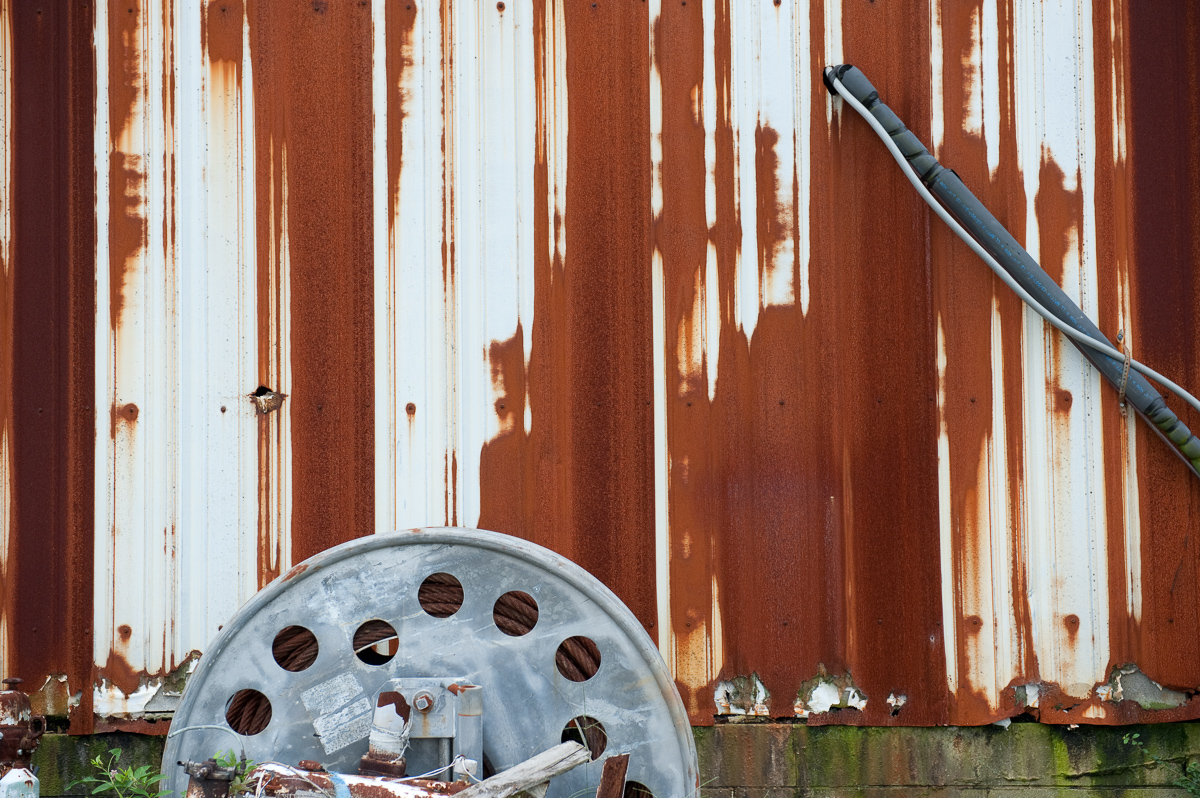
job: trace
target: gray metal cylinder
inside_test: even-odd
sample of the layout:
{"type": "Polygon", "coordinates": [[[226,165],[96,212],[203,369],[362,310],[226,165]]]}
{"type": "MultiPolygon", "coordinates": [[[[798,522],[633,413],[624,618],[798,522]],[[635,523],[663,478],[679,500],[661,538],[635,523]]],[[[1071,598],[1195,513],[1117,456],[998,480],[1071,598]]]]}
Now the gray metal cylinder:
{"type": "Polygon", "coordinates": [[[468,774],[482,779],[483,733],[483,688],[479,686],[468,686],[460,689],[458,693],[457,722],[455,738],[455,757],[462,756],[466,760],[457,762],[454,774],[456,778],[466,778],[468,774]]]}

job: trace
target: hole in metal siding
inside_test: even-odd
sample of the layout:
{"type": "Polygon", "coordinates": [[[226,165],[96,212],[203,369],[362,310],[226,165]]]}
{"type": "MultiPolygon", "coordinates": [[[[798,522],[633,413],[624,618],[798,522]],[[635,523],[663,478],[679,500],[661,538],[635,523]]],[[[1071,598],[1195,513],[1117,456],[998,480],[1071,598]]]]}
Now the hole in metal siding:
{"type": "Polygon", "coordinates": [[[272,646],[272,653],[275,660],[283,669],[292,672],[300,672],[311,666],[316,659],[319,649],[317,638],[311,631],[301,626],[293,625],[280,630],[275,637],[272,646]]]}
{"type": "Polygon", "coordinates": [[[423,610],[431,616],[439,618],[447,618],[455,614],[462,606],[464,599],[464,592],[461,582],[451,574],[445,573],[435,573],[426,578],[422,583],[418,591],[418,600],[423,610]]]}
{"type": "Polygon", "coordinates": [[[582,636],[574,636],[562,642],[557,650],[555,660],[558,671],[566,678],[575,682],[583,682],[593,677],[598,671],[601,661],[601,653],[596,643],[589,638],[582,636]]]}
{"type": "Polygon", "coordinates": [[[227,722],[234,731],[245,736],[253,736],[263,731],[268,725],[272,716],[272,707],[266,696],[257,690],[243,688],[233,695],[227,705],[225,716],[227,722]]]}
{"type": "Polygon", "coordinates": [[[627,781],[622,794],[622,798],[654,798],[653,793],[644,785],[638,782],[632,781],[627,781]]]}
{"type": "Polygon", "coordinates": [[[535,599],[530,595],[522,591],[511,591],[502,595],[496,602],[493,609],[493,619],[497,627],[504,633],[510,636],[522,636],[529,633],[537,623],[538,615],[538,607],[535,599]]]}
{"type": "Polygon", "coordinates": [[[607,745],[607,734],[602,724],[597,720],[589,716],[579,716],[568,721],[561,734],[560,742],[577,742],[589,749],[592,760],[596,760],[604,751],[607,745]]]}
{"type": "Polygon", "coordinates": [[[398,650],[398,636],[393,626],[385,621],[378,619],[365,621],[355,632],[352,645],[356,656],[364,663],[376,666],[385,664],[393,658],[398,650]]]}

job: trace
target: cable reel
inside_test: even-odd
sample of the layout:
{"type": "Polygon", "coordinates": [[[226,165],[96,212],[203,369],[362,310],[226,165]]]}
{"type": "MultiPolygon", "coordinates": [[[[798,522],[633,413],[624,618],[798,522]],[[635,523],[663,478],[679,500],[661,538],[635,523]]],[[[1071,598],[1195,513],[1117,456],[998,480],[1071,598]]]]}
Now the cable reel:
{"type": "Polygon", "coordinates": [[[162,762],[167,786],[184,795],[189,778],[175,763],[185,760],[201,761],[227,749],[257,762],[318,763],[332,773],[356,773],[367,750],[375,709],[386,703],[420,722],[409,723],[408,775],[456,764],[478,778],[504,771],[564,741],[575,740],[589,748],[593,760],[551,780],[548,798],[595,794],[606,757],[629,753],[625,795],[681,798],[698,793],[698,774],[692,730],[676,687],[653,642],[630,611],[596,578],[560,555],[518,538],[474,529],[433,528],[374,535],[341,544],[300,564],[255,595],[215,637],[190,678],[173,721],[162,762]],[[478,764],[468,754],[482,741],[478,764]]]}

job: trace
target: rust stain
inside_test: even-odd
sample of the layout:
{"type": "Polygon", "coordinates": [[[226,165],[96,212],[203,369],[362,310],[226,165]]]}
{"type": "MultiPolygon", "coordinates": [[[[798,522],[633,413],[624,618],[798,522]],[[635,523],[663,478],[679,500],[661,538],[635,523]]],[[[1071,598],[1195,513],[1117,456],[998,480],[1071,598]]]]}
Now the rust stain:
{"type": "MultiPolygon", "coordinates": [[[[759,286],[767,285],[770,274],[776,267],[776,257],[780,246],[796,235],[791,212],[797,205],[793,202],[792,210],[780,204],[778,176],[779,160],[775,150],[780,138],[778,132],[760,122],[755,131],[755,183],[757,195],[756,210],[759,286]]],[[[793,264],[787,263],[777,265],[790,270],[793,264]]]]}
{"type": "Polygon", "coordinates": [[[661,253],[663,263],[668,481],[671,631],[676,655],[675,668],[679,689],[691,718],[705,718],[713,715],[711,685],[717,675],[710,670],[713,623],[713,574],[717,570],[718,502],[722,492],[713,472],[713,458],[707,447],[712,417],[704,357],[718,357],[717,351],[700,354],[701,319],[693,317],[699,286],[704,286],[707,249],[705,135],[700,107],[715,100],[704,96],[704,22],[701,5],[664,4],[653,28],[655,63],[661,77],[662,105],[662,213],[653,220],[654,247],[661,253]]]}
{"type": "Polygon", "coordinates": [[[655,618],[652,324],[650,301],[650,186],[648,17],[647,4],[559,4],[538,0],[534,5],[535,95],[538,99],[534,172],[534,316],[521,322],[512,338],[492,343],[488,354],[501,395],[494,410],[505,431],[484,445],[480,463],[481,526],[526,538],[570,557],[610,587],[648,628],[655,618]],[[566,89],[568,118],[567,185],[555,187],[547,156],[554,149],[552,111],[545,99],[566,89]],[[566,87],[552,85],[564,44],[547,21],[551,13],[565,13],[566,87]],[[551,216],[555,198],[565,194],[565,214],[551,216]],[[523,356],[526,336],[532,337],[528,373],[523,356]],[[566,263],[556,246],[565,225],[566,263]],[[533,421],[525,432],[526,406],[533,421]]]}
{"type": "Polygon", "coordinates": [[[109,653],[106,663],[96,671],[96,683],[106,680],[119,689],[127,696],[131,695],[139,689],[147,675],[134,669],[122,653],[114,650],[109,653]]]}
{"type": "Polygon", "coordinates": [[[398,211],[400,177],[403,160],[402,136],[406,114],[405,104],[408,98],[404,89],[405,76],[413,70],[414,29],[418,11],[416,4],[394,2],[388,4],[385,10],[386,64],[386,77],[389,96],[387,103],[387,138],[389,239],[392,240],[398,211]]]}
{"type": "MultiPolygon", "coordinates": [[[[280,311],[259,309],[259,369],[262,376],[286,333],[290,356],[291,546],[292,560],[301,560],[338,543],[374,532],[374,362],[373,317],[371,27],[370,5],[345,3],[318,6],[297,1],[275,4],[254,4],[248,7],[253,75],[256,153],[259,286],[284,291],[272,269],[287,258],[287,332],[278,329],[280,311]]],[[[281,423],[279,413],[264,417],[267,423],[281,423]]]]}
{"type": "MultiPolygon", "coordinates": [[[[91,4],[18,4],[11,4],[13,80],[11,146],[12,187],[10,260],[5,265],[3,343],[5,424],[10,448],[11,527],[3,583],[8,652],[7,673],[37,685],[53,674],[65,674],[72,685],[92,685],[94,461],[95,265],[95,209],[93,9],[91,4]]],[[[72,733],[91,732],[91,689],[84,689],[81,704],[69,712],[72,733]]]]}
{"type": "Polygon", "coordinates": [[[1083,201],[1078,170],[1074,177],[1075,189],[1067,189],[1063,169],[1053,160],[1048,151],[1043,150],[1035,206],[1039,227],[1039,263],[1051,278],[1061,286],[1066,262],[1071,255],[1081,259],[1082,253],[1079,230],[1083,212],[1083,201]]]}
{"type": "MultiPolygon", "coordinates": [[[[1010,581],[1012,588],[1012,616],[1016,632],[1016,658],[1019,669],[1026,679],[1038,679],[1039,671],[1032,644],[1033,637],[1028,582],[1029,566],[1025,542],[1029,534],[1023,523],[1026,492],[1024,473],[1024,369],[1022,359],[1024,304],[1014,294],[993,281],[993,290],[1000,310],[1004,392],[1005,444],[1007,454],[1010,581]]],[[[993,65],[999,78],[999,125],[998,164],[987,200],[989,208],[1020,243],[1025,239],[1026,200],[1023,175],[1018,165],[1015,74],[1016,70],[1015,37],[1013,31],[1016,0],[997,0],[997,64],[993,65]]]]}
{"type": "Polygon", "coordinates": [[[242,0],[207,0],[202,19],[201,37],[203,47],[211,64],[230,71],[230,77],[234,85],[240,88],[242,81],[243,51],[243,34],[245,11],[242,0]]]}
{"type": "MultiPolygon", "coordinates": [[[[1128,113],[1126,93],[1128,59],[1123,2],[1097,5],[1093,17],[1095,135],[1097,164],[1094,177],[1094,208],[1097,230],[1108,232],[1096,236],[1097,264],[1111,264],[1097,269],[1098,327],[1114,342],[1119,332],[1133,333],[1126,312],[1135,305],[1124,286],[1133,282],[1130,277],[1131,235],[1130,184],[1125,154],[1117,141],[1124,130],[1114,114],[1124,118],[1128,113]]],[[[1136,532],[1126,526],[1126,481],[1137,478],[1126,455],[1129,439],[1139,425],[1132,414],[1126,421],[1120,414],[1116,393],[1106,389],[1101,392],[1105,492],[1104,504],[1108,559],[1108,644],[1111,666],[1141,659],[1137,618],[1128,601],[1132,586],[1128,574],[1130,564],[1126,557],[1126,537],[1136,532]]]]}
{"type": "MultiPolygon", "coordinates": [[[[1010,621],[1016,625],[1018,649],[1015,667],[1026,673],[1032,662],[1022,529],[1023,417],[1022,310],[1018,301],[946,227],[935,220],[929,226],[935,303],[946,333],[946,423],[950,446],[950,488],[955,608],[968,622],[956,645],[958,693],[951,697],[951,717],[955,723],[983,723],[1003,716],[1006,705],[990,706],[987,685],[976,684],[980,651],[992,652],[991,642],[971,639],[981,612],[996,613],[991,634],[1004,636],[1010,621]],[[1006,553],[1012,588],[1012,606],[993,605],[993,537],[1007,538],[1006,553]],[[999,308],[1002,363],[993,364],[992,327],[995,308],[999,308]],[[989,483],[993,467],[1005,468],[1007,496],[995,495],[989,483]],[[1008,527],[992,527],[992,508],[1000,503],[1008,513],[1008,527]],[[994,406],[994,380],[1003,379],[1002,409],[994,406]],[[1003,410],[1004,428],[993,430],[994,414],[1003,410]],[[991,452],[1003,445],[1006,457],[998,462],[991,452]]],[[[972,96],[984,93],[974,83],[983,77],[980,71],[964,69],[980,46],[977,24],[982,12],[981,3],[941,4],[943,104],[933,112],[943,115],[944,137],[938,158],[954,170],[1019,241],[1024,235],[1024,191],[1017,159],[1013,77],[1013,4],[1001,1],[997,8],[998,64],[982,64],[983,71],[994,71],[1000,82],[999,140],[991,143],[999,152],[999,165],[994,175],[988,167],[988,141],[968,129],[972,96]]],[[[1008,663],[998,663],[1000,679],[1008,663]]],[[[983,108],[984,115],[997,109],[983,108]]]]}
{"type": "MultiPolygon", "coordinates": [[[[822,419],[823,427],[813,430],[815,455],[801,473],[811,481],[823,466],[837,476],[842,487],[820,485],[840,508],[844,537],[841,573],[826,571],[825,580],[836,580],[846,622],[844,649],[825,655],[827,665],[841,658],[869,702],[861,713],[839,713],[847,723],[924,725],[946,722],[947,705],[933,696],[945,696],[945,663],[941,624],[935,404],[927,399],[936,393],[934,308],[928,215],[869,128],[860,124],[828,128],[820,110],[813,113],[813,203],[820,207],[811,217],[812,249],[808,359],[821,359],[821,370],[804,387],[828,383],[829,396],[817,405],[811,387],[804,391],[807,415],[822,419]],[[893,719],[885,697],[898,687],[908,696],[929,696],[893,719]],[[867,329],[888,331],[888,351],[882,350],[867,329]],[[823,411],[832,402],[837,411],[831,425],[823,411]],[[882,251],[893,254],[883,264],[869,254],[882,251]],[[885,215],[877,213],[882,200],[891,210],[885,215]]],[[[842,9],[843,50],[847,61],[858,64],[866,74],[882,76],[877,88],[918,137],[929,139],[929,8],[922,3],[902,4],[846,4],[842,9]]],[[[826,103],[819,81],[812,81],[814,110],[826,103]]],[[[815,506],[801,505],[816,527],[815,506]]],[[[806,549],[819,550],[821,539],[813,536],[806,549]]]]}
{"type": "Polygon", "coordinates": [[[109,0],[108,48],[110,61],[109,92],[108,100],[111,150],[109,168],[109,266],[110,320],[114,333],[121,324],[124,306],[124,288],[130,269],[138,269],[139,255],[146,248],[147,234],[144,191],[147,177],[142,153],[131,149],[128,137],[133,131],[137,115],[144,107],[144,77],[141,70],[141,21],[142,11],[141,0],[109,0]]]}
{"type": "MultiPolygon", "coordinates": [[[[1133,328],[1134,355],[1194,391],[1200,381],[1200,283],[1200,107],[1177,99],[1200,93],[1200,8],[1185,2],[1160,11],[1135,3],[1127,3],[1129,70],[1129,154],[1133,328]],[[1172,74],[1170,87],[1152,78],[1154,74],[1172,74]]],[[[1149,677],[1163,684],[1200,685],[1200,575],[1195,552],[1187,546],[1200,518],[1200,484],[1141,422],[1137,426],[1142,615],[1137,632],[1138,664],[1149,677]]],[[[1200,418],[1180,401],[1169,401],[1186,425],[1196,430],[1200,418]]]]}
{"type": "Polygon", "coordinates": [[[308,569],[307,563],[302,562],[293,566],[283,577],[283,581],[287,581],[296,578],[308,569]]]}

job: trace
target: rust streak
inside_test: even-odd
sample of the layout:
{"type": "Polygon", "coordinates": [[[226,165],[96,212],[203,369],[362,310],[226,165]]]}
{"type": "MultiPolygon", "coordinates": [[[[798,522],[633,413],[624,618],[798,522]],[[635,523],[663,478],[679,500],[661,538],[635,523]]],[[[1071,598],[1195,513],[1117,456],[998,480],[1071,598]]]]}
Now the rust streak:
{"type": "Polygon", "coordinates": [[[3,394],[11,465],[11,525],[3,584],[9,655],[5,676],[19,676],[34,686],[53,674],[66,674],[69,684],[83,693],[80,705],[69,712],[72,733],[90,733],[93,671],[91,636],[93,620],[95,386],[95,207],[93,6],[85,3],[39,4],[11,3],[13,88],[10,151],[12,167],[12,241],[6,275],[2,362],[9,369],[3,394]]]}
{"type": "Polygon", "coordinates": [[[500,395],[495,408],[503,432],[483,446],[480,469],[481,509],[479,526],[523,537],[569,556],[608,585],[649,629],[655,616],[653,487],[652,340],[650,297],[650,196],[648,18],[646,4],[564,4],[541,0],[534,7],[534,48],[537,107],[534,175],[534,316],[531,326],[524,319],[511,339],[491,343],[488,356],[500,395]],[[552,100],[567,95],[567,185],[554,185],[547,153],[556,150],[552,100]],[[555,85],[556,63],[565,47],[566,86],[555,85]],[[523,355],[526,336],[532,336],[528,374],[523,355]],[[565,195],[565,214],[554,214],[555,198],[565,195]],[[561,226],[565,226],[566,262],[558,246],[561,226]],[[532,426],[526,433],[523,416],[528,405],[532,426]],[[556,27],[553,13],[566,13],[556,27]]]}
{"type": "MultiPolygon", "coordinates": [[[[1136,356],[1194,391],[1200,380],[1200,270],[1200,110],[1194,102],[1179,102],[1200,92],[1200,8],[1190,2],[1157,9],[1133,2],[1122,4],[1127,17],[1129,72],[1128,146],[1131,203],[1133,343],[1136,356]],[[1172,74],[1172,82],[1154,80],[1157,74],[1172,74]]],[[[1187,551],[1187,538],[1200,521],[1200,484],[1144,424],[1137,424],[1137,443],[1141,546],[1142,621],[1138,629],[1139,665],[1149,677],[1163,684],[1200,685],[1200,571],[1195,555],[1187,551]],[[1181,558],[1185,564],[1175,576],[1181,558]]],[[[1200,418],[1180,401],[1167,401],[1193,431],[1200,426],[1200,418]]]]}
{"type": "Polygon", "coordinates": [[[109,92],[108,96],[111,153],[109,167],[109,262],[110,322],[114,332],[121,326],[124,307],[124,288],[130,269],[137,269],[139,255],[147,246],[147,221],[145,217],[145,185],[147,177],[140,148],[141,136],[135,121],[144,111],[144,77],[142,73],[141,0],[109,0],[108,46],[110,63],[109,92]]]}
{"type": "MultiPolygon", "coordinates": [[[[286,339],[291,387],[266,386],[289,394],[291,493],[291,556],[298,561],[338,543],[374,532],[374,364],[373,315],[371,30],[370,7],[367,3],[314,4],[295,0],[278,4],[254,3],[247,8],[250,30],[255,124],[259,285],[277,305],[260,311],[259,370],[267,375],[286,339]]],[[[282,413],[275,413],[259,423],[282,424],[282,413]]]]}

